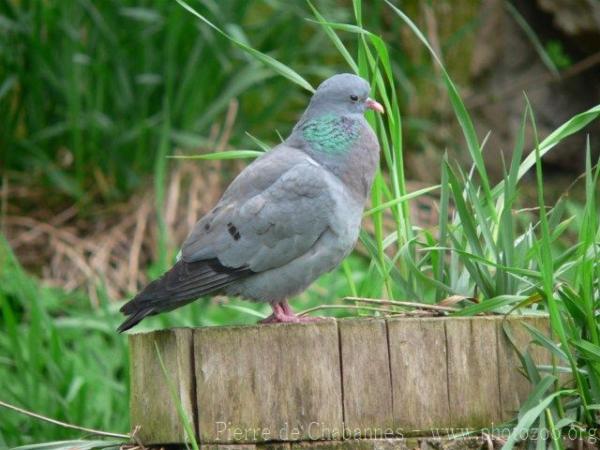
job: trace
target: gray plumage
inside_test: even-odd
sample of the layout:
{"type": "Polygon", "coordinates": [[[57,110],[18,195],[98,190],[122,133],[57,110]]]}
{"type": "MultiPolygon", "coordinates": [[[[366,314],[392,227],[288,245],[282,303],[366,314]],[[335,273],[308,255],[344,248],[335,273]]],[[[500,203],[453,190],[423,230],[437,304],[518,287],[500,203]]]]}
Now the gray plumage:
{"type": "Polygon", "coordinates": [[[357,240],[363,211],[379,160],[379,147],[376,137],[364,117],[365,108],[379,105],[368,98],[369,84],[355,75],[342,74],[331,77],[319,86],[303,116],[285,141],[257,159],[238,175],[228,188],[216,206],[196,224],[183,245],[181,259],[169,272],[150,284],[121,309],[129,317],[118,329],[123,331],[133,326],[146,316],[177,308],[201,296],[221,292],[251,300],[269,302],[273,305],[301,292],[322,274],[335,268],[351,251],[357,240]]]}

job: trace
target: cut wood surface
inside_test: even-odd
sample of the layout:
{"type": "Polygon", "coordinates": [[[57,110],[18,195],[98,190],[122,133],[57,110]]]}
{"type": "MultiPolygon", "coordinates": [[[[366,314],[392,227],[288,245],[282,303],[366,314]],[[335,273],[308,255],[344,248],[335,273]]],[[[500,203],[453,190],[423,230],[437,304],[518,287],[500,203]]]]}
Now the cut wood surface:
{"type": "Polygon", "coordinates": [[[131,393],[130,405],[131,423],[142,425],[141,434],[145,442],[183,442],[187,440],[184,432],[183,423],[177,411],[176,402],[180,402],[189,418],[193,417],[193,381],[191,348],[192,336],[192,329],[175,329],[131,335],[129,339],[130,347],[130,361],[131,393]],[[176,396],[170,391],[158,357],[159,351],[176,396]]]}
{"type": "Polygon", "coordinates": [[[308,324],[278,324],[267,326],[239,327],[216,327],[197,329],[194,334],[195,371],[200,437],[203,442],[259,441],[274,440],[288,441],[326,438],[329,430],[342,429],[342,401],[337,323],[332,320],[308,324]]]}
{"type": "Polygon", "coordinates": [[[443,320],[431,318],[417,319],[409,318],[388,319],[389,344],[392,378],[395,428],[400,428],[404,432],[449,427],[452,422],[449,409],[448,394],[447,353],[446,345],[445,324],[443,320]]]}
{"type": "MultiPolygon", "coordinates": [[[[498,338],[498,357],[499,367],[505,368],[499,372],[499,382],[501,397],[500,402],[503,421],[513,418],[521,405],[526,399],[530,390],[530,383],[521,369],[522,365],[519,356],[514,350],[513,346],[503,329],[507,329],[521,354],[529,350],[536,363],[546,365],[551,364],[551,356],[549,351],[538,345],[531,345],[531,335],[518,317],[510,317],[506,321],[498,322],[497,334],[498,338]]],[[[549,320],[544,317],[532,317],[527,319],[527,324],[539,330],[546,336],[550,336],[550,327],[549,320]]]]}
{"type": "Polygon", "coordinates": [[[531,336],[522,323],[528,323],[548,335],[548,319],[544,317],[516,317],[489,316],[465,318],[364,318],[332,320],[309,324],[284,324],[167,330],[131,336],[131,426],[141,425],[138,437],[145,444],[184,443],[186,438],[176,403],[180,403],[204,449],[246,448],[299,449],[321,442],[317,448],[403,448],[386,446],[389,438],[432,434],[439,435],[460,429],[490,426],[511,417],[527,396],[530,384],[520,372],[520,359],[502,329],[507,328],[520,351],[530,348],[536,364],[549,364],[549,355],[538,346],[530,346],[531,336]],[[174,389],[174,399],[158,361],[157,348],[162,356],[174,389]],[[361,445],[352,447],[338,446],[337,441],[361,445]]]}
{"type": "Polygon", "coordinates": [[[342,369],[343,407],[345,431],[348,436],[359,437],[372,437],[377,434],[377,430],[372,430],[374,424],[381,428],[380,437],[384,429],[392,429],[393,422],[392,386],[388,351],[386,323],[384,319],[366,319],[362,320],[347,319],[338,321],[342,369]]]}
{"type": "Polygon", "coordinates": [[[468,318],[453,320],[446,323],[446,328],[448,360],[448,393],[453,427],[470,427],[481,428],[498,421],[500,414],[500,389],[498,381],[499,368],[497,358],[497,327],[495,319],[483,317],[476,320],[468,318]]]}

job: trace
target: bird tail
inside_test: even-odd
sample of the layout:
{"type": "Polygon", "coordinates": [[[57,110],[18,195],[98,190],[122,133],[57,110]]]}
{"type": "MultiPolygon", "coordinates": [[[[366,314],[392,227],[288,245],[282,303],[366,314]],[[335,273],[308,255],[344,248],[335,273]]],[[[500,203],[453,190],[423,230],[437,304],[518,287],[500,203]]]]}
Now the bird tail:
{"type": "Polygon", "coordinates": [[[237,268],[229,268],[224,266],[216,259],[212,259],[188,263],[182,260],[178,261],[175,265],[160,278],[150,283],[131,300],[124,305],[120,310],[128,318],[118,327],[117,332],[123,332],[133,327],[146,317],[175,309],[191,302],[202,296],[217,292],[234,281],[253,273],[245,267],[237,268]]]}

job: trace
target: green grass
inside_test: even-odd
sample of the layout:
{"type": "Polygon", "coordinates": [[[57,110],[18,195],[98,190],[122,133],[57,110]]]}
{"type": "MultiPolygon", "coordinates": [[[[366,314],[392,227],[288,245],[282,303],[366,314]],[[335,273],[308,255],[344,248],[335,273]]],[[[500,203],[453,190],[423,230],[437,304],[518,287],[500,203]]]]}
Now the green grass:
{"type": "MultiPolygon", "coordinates": [[[[225,40],[205,27],[199,27],[175,1],[148,2],[112,0],[103,1],[77,0],[66,3],[7,0],[0,7],[0,59],[2,63],[0,87],[0,133],[3,137],[1,158],[3,169],[34,172],[50,189],[62,193],[64,200],[75,199],[82,203],[119,200],[145,184],[144,174],[162,170],[154,162],[164,163],[163,140],[169,146],[206,147],[213,123],[219,122],[231,99],[239,99],[241,103],[232,135],[235,145],[246,143],[243,132],[250,129],[275,142],[277,138],[273,131],[287,126],[305,100],[302,92],[290,92],[285,81],[237,48],[225,44],[225,40]]],[[[305,4],[289,7],[280,1],[262,3],[214,2],[196,2],[198,10],[217,19],[219,25],[235,35],[241,46],[261,48],[271,58],[286,54],[294,55],[295,63],[314,80],[324,75],[311,58],[316,54],[335,63],[335,51],[321,45],[325,38],[309,34],[311,25],[302,20],[308,8],[305,4]],[[293,36],[305,36],[302,43],[293,36]]],[[[339,17],[345,17],[343,10],[336,10],[339,17]]]]}
{"type": "MultiPolygon", "coordinates": [[[[589,146],[584,180],[586,195],[582,206],[562,196],[554,206],[546,207],[541,156],[600,116],[600,105],[573,117],[546,137],[537,137],[534,112],[525,97],[521,126],[502,180],[494,184],[483,161],[484,139],[480,139],[455,83],[422,33],[404,13],[390,2],[384,6],[395,22],[409,28],[430,53],[440,73],[473,166],[466,169],[445,158],[440,169],[440,184],[413,194],[407,192],[404,165],[406,121],[401,116],[398,67],[388,46],[363,20],[361,1],[353,0],[353,13],[332,17],[315,3],[301,11],[313,17],[308,23],[315,31],[305,49],[291,48],[293,39],[273,39],[290,17],[274,17],[273,27],[262,27],[259,19],[252,28],[252,44],[238,23],[244,12],[231,8],[218,15],[208,7],[192,4],[147,8],[117,7],[119,17],[84,1],[72,2],[81,9],[79,20],[92,21],[90,41],[103,38],[108,42],[103,58],[115,64],[115,71],[69,66],[70,72],[43,47],[31,54],[40,64],[39,75],[53,86],[48,98],[67,99],[67,122],[50,130],[44,125],[48,104],[27,117],[25,137],[12,136],[14,148],[29,151],[50,180],[55,167],[51,147],[66,141],[81,158],[72,170],[56,172],[66,190],[81,201],[90,188],[85,169],[96,165],[112,177],[109,184],[132,183],[132,174],[147,164],[154,173],[157,202],[162,202],[167,157],[175,145],[205,142],[203,134],[211,119],[226,107],[228,100],[243,92],[256,100],[256,90],[266,78],[277,86],[260,105],[243,113],[238,127],[254,131],[258,122],[283,111],[290,103],[270,101],[285,91],[291,103],[305,98],[301,91],[312,89],[309,80],[329,75],[311,63],[291,68],[283,57],[296,51],[308,53],[311,46],[328,47],[324,53],[372,82],[373,95],[387,108],[385,117],[368,115],[382,145],[382,168],[374,181],[371,209],[365,213],[375,232],[360,234],[367,257],[355,254],[293,302],[296,308],[311,308],[346,295],[419,301],[432,304],[451,295],[477,298],[477,303],[465,301],[457,315],[493,312],[550,313],[553,335],[552,341],[531,329],[536,342],[556,355],[554,367],[536,367],[527,353],[521,355],[525,371],[536,388],[513,423],[515,430],[506,447],[514,443],[520,430],[536,427],[553,432],[555,448],[562,448],[558,436],[572,427],[583,436],[598,425],[595,412],[600,406],[600,341],[596,312],[600,298],[599,165],[591,160],[589,146]],[[150,102],[152,86],[126,87],[135,77],[118,78],[120,72],[131,75],[129,50],[116,30],[123,16],[146,25],[133,31],[149,35],[140,52],[155,71],[159,64],[152,49],[162,47],[166,59],[158,72],[165,88],[157,102],[150,102]],[[408,203],[430,190],[439,190],[439,225],[432,230],[419,229],[411,223],[408,203]],[[129,93],[140,115],[120,116],[116,101],[109,129],[100,128],[92,111],[105,110],[109,86],[129,93]],[[522,180],[534,168],[538,197],[537,209],[520,210],[519,196],[522,180]],[[573,375],[574,382],[564,387],[555,376],[564,369],[573,375]],[[169,30],[163,43],[151,33],[158,22],[169,30]],[[134,141],[140,150],[122,156],[119,145],[134,141]],[[88,145],[112,155],[105,160],[87,151],[88,145]],[[204,74],[196,65],[202,54],[210,61],[204,74]],[[113,172],[103,164],[125,157],[127,164],[117,164],[113,172]],[[394,220],[391,232],[384,224],[384,213],[394,220]],[[78,82],[95,89],[72,90],[78,82]],[[250,68],[240,72],[238,61],[250,68]],[[535,138],[527,142],[528,129],[535,138]],[[187,57],[190,64],[178,64],[187,57]],[[214,91],[199,86],[214,86],[214,91]]],[[[20,268],[4,240],[0,244],[0,322],[5,332],[0,333],[0,380],[10,380],[0,398],[54,418],[110,431],[127,432],[127,350],[125,337],[113,333],[119,321],[116,306],[98,286],[101,308],[92,311],[84,297],[44,287],[20,268]]],[[[223,307],[205,300],[144,322],[139,331],[156,327],[256,322],[256,316],[267,315],[267,306],[232,300],[223,307]]],[[[0,446],[72,438],[72,432],[0,410],[0,446]]],[[[50,23],[63,23],[68,11],[44,4],[21,2],[9,12],[17,25],[32,20],[24,11],[33,9],[50,23]]],[[[198,155],[199,159],[251,158],[260,153],[254,149],[198,155]]],[[[338,302],[331,315],[378,313],[367,308],[345,309],[338,302]]],[[[160,268],[167,266],[172,248],[162,232],[160,268]]],[[[233,142],[243,148],[265,148],[258,140],[241,138],[233,142]]],[[[16,78],[40,90],[16,62],[16,78]]],[[[26,92],[23,105],[35,106],[35,94],[26,92]]],[[[295,120],[282,114],[282,131],[295,120]]],[[[16,168],[23,162],[9,155],[8,163],[16,168]]],[[[79,39],[66,39],[64,45],[78,45],[79,39]]],[[[39,32],[31,23],[25,34],[39,32]]],[[[13,125],[19,114],[9,111],[13,125]]]]}
{"type": "MultiPolygon", "coordinates": [[[[128,431],[115,425],[121,421],[120,412],[127,409],[128,384],[126,341],[114,333],[116,305],[109,303],[100,288],[101,309],[95,311],[81,307],[90,303],[79,294],[70,295],[55,289],[44,288],[22,271],[3,239],[0,243],[1,275],[0,314],[3,331],[0,335],[0,378],[2,382],[2,400],[53,418],[82,425],[93,425],[101,429],[128,431]]],[[[58,440],[73,437],[73,432],[3,410],[0,413],[0,446],[32,443],[45,436],[58,440]]]]}

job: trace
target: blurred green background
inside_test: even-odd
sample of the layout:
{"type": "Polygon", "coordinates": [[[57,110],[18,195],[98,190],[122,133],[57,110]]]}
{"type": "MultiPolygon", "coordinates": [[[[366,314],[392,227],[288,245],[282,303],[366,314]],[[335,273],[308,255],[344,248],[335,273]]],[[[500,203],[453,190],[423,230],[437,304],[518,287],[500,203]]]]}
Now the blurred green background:
{"type": "MultiPolygon", "coordinates": [[[[256,61],[170,0],[74,0],[70,1],[0,0],[0,168],[1,183],[0,302],[0,399],[62,420],[126,433],[128,392],[126,337],[115,335],[119,303],[169,266],[192,223],[215,203],[226,184],[246,163],[238,161],[185,162],[169,160],[166,156],[238,149],[259,149],[256,139],[271,145],[287,135],[308,100],[308,94],[256,61]]],[[[547,134],[570,117],[600,102],[600,25],[587,19],[600,10],[597,4],[584,2],[577,14],[556,0],[516,2],[514,6],[502,1],[411,1],[394,2],[417,23],[444,61],[476,123],[480,137],[493,130],[483,152],[494,178],[501,178],[503,157],[509,159],[523,110],[522,90],[528,91],[542,136],[547,134]]],[[[439,73],[426,50],[382,1],[364,2],[364,26],[388,43],[402,111],[406,170],[410,191],[439,181],[442,153],[465,163],[469,161],[439,73]]],[[[287,64],[315,85],[333,73],[350,71],[304,2],[189,0],[191,5],[235,38],[287,64]]],[[[251,323],[267,308],[224,299],[198,302],[174,314],[145,321],[143,327],[251,323]]],[[[565,140],[544,162],[549,193],[556,198],[584,169],[585,133],[565,140]]],[[[0,446],[70,437],[73,433],[0,409],[0,446]]],[[[295,302],[301,309],[352,293],[340,272],[327,275],[295,302]]],[[[331,22],[354,23],[351,1],[323,0],[314,3],[331,22]]],[[[416,225],[437,224],[435,197],[425,197],[410,206],[416,225]]],[[[357,285],[366,281],[368,264],[359,251],[351,257],[352,278],[357,285]]],[[[340,34],[353,55],[357,51],[356,36],[340,34]]],[[[598,156],[599,144],[592,139],[591,153],[598,156]]],[[[597,121],[588,127],[590,133],[598,129],[597,121]]]]}

